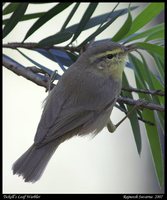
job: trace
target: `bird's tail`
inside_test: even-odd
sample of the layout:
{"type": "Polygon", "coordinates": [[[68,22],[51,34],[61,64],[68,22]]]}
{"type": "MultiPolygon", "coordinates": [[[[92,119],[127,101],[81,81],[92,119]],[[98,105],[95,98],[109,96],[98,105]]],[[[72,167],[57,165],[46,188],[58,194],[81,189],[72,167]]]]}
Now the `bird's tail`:
{"type": "Polygon", "coordinates": [[[13,174],[18,174],[19,176],[21,175],[25,181],[26,182],[35,182],[40,178],[44,171],[50,159],[60,143],[53,142],[38,148],[34,144],[14,163],[12,168],[13,170],[13,174]]]}

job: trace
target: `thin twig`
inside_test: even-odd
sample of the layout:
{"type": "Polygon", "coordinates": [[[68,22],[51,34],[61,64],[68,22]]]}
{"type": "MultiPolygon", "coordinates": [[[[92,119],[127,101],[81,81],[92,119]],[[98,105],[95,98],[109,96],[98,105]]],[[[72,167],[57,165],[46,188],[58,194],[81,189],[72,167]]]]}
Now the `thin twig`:
{"type": "Polygon", "coordinates": [[[127,88],[124,88],[123,86],[122,90],[130,92],[142,93],[147,94],[156,95],[160,96],[164,96],[164,92],[160,90],[151,90],[139,89],[131,87],[127,88]]]}
{"type": "Polygon", "coordinates": [[[26,68],[20,64],[10,58],[6,57],[8,56],[3,55],[3,66],[17,74],[17,75],[22,76],[27,79],[30,80],[40,86],[42,86],[46,88],[47,90],[48,86],[48,82],[49,78],[46,76],[34,73],[34,72],[27,68],[26,68]]]}
{"type": "Polygon", "coordinates": [[[46,75],[46,72],[45,71],[41,69],[36,67],[37,66],[29,66],[31,67],[26,67],[26,69],[30,70],[35,73],[38,74],[40,73],[46,75]]]}
{"type": "MultiPolygon", "coordinates": [[[[155,104],[147,101],[146,100],[145,103],[144,103],[138,107],[140,108],[144,108],[152,110],[156,110],[162,112],[164,112],[164,106],[155,104]]],[[[134,100],[126,97],[119,97],[117,100],[118,104],[120,101],[120,103],[124,103],[130,105],[136,105],[138,102],[138,100],[134,100]]]]}
{"type": "MultiPolygon", "coordinates": [[[[152,126],[155,125],[154,123],[150,121],[143,118],[144,117],[137,116],[138,120],[139,120],[152,126]]],[[[115,107],[117,108],[126,114],[128,113],[126,110],[116,104],[115,107]]]]}
{"type": "MultiPolygon", "coordinates": [[[[3,48],[9,48],[14,49],[21,48],[32,49],[30,50],[34,49],[39,48],[41,47],[38,47],[38,43],[24,43],[12,42],[14,43],[3,44],[3,48]]],[[[79,47],[67,46],[61,47],[63,46],[46,46],[41,48],[46,49],[52,49],[50,48],[55,49],[64,50],[68,50],[72,52],[80,52],[81,48],[79,47]]]]}

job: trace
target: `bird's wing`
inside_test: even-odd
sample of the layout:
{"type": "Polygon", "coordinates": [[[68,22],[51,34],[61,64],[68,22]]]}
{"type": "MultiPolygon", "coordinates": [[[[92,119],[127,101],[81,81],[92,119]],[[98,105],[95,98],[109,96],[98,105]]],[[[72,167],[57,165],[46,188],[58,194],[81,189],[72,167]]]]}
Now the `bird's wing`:
{"type": "Polygon", "coordinates": [[[112,105],[113,105],[113,101],[108,105],[107,104],[106,108],[100,111],[87,110],[81,107],[72,107],[69,109],[62,109],[59,116],[58,117],[54,124],[47,131],[47,135],[45,132],[45,135],[38,145],[42,146],[50,142],[59,138],[63,140],[64,142],[64,138],[68,139],[75,135],[84,135],[88,133],[92,133],[99,132],[98,129],[101,130],[105,125],[103,124],[107,123],[107,120],[110,114],[112,105]],[[104,115],[104,121],[100,125],[102,119],[99,118],[103,117],[104,115]],[[98,121],[99,123],[97,124],[94,122],[98,121]],[[107,112],[107,119],[105,116],[107,112]]]}
{"type": "Polygon", "coordinates": [[[58,138],[62,139],[64,142],[64,138],[67,139],[75,135],[84,135],[88,133],[98,133],[105,125],[110,115],[115,99],[112,100],[106,107],[101,110],[88,110],[82,106],[78,106],[70,104],[70,98],[62,107],[61,111],[55,122],[53,123],[51,127],[47,129],[47,133],[45,130],[45,135],[39,143],[39,146],[42,146],[58,138]],[[98,123],[95,122],[97,121],[98,123]]]}
{"type": "Polygon", "coordinates": [[[77,135],[82,128],[83,125],[87,123],[92,119],[94,115],[93,112],[86,112],[76,113],[76,112],[72,115],[70,116],[63,119],[65,120],[61,120],[60,118],[60,116],[54,125],[49,129],[48,128],[47,135],[46,133],[44,138],[43,136],[43,140],[40,141],[39,146],[42,146],[50,142],[59,138],[62,139],[62,135],[63,136],[64,136],[63,138],[68,139],[73,136],[76,135],[77,135]]]}
{"type": "Polygon", "coordinates": [[[52,139],[50,138],[55,139],[64,135],[73,130],[77,130],[87,123],[93,122],[98,113],[102,112],[106,106],[110,104],[112,105],[114,101],[115,97],[114,91],[111,90],[111,83],[105,84],[102,78],[97,82],[101,84],[100,86],[94,84],[89,80],[93,78],[88,76],[79,76],[79,73],[74,73],[74,69],[73,71],[69,71],[64,74],[62,79],[59,82],[57,86],[53,90],[49,96],[46,102],[44,109],[37,131],[35,138],[35,143],[46,143],[52,139]],[[106,96],[106,93],[111,95],[106,96]],[[72,73],[71,77],[69,73],[72,73]],[[74,75],[77,74],[77,76],[74,75]]]}
{"type": "Polygon", "coordinates": [[[48,132],[50,128],[51,127],[52,127],[58,116],[61,111],[62,107],[65,103],[68,98],[68,92],[67,94],[62,86],[61,88],[59,84],[52,89],[52,90],[48,96],[45,102],[45,103],[42,115],[39,123],[38,126],[34,140],[35,143],[39,143],[45,136],[48,132]]]}

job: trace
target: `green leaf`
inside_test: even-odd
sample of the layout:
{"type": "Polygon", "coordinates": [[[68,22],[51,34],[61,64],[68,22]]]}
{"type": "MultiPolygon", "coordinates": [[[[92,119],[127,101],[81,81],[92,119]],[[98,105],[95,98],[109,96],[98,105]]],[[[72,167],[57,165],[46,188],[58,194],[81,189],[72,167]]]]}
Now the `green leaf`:
{"type": "MultiPolygon", "coordinates": [[[[145,81],[146,81],[149,88],[150,89],[156,89],[154,90],[158,89],[162,89],[160,88],[154,87],[152,80],[152,76],[155,77],[155,76],[152,72],[148,66],[146,61],[143,55],[140,53],[141,59],[142,57],[143,65],[140,65],[140,67],[138,67],[141,73],[144,71],[146,71],[142,74],[144,74],[143,79],[145,81]]],[[[160,104],[157,96],[153,95],[153,99],[156,103],[160,104]]],[[[159,73],[159,71],[157,72],[159,73]]],[[[159,76],[159,74],[157,75],[159,76]]]]}
{"type": "MultiPolygon", "coordinates": [[[[146,72],[147,83],[150,89],[156,89],[154,90],[159,89],[163,90],[162,89],[161,87],[154,87],[153,81],[153,77],[155,77],[152,73],[151,74],[148,66],[143,55],[141,54],[139,55],[141,56],[144,66],[144,68],[146,72]]],[[[153,95],[151,95],[151,97],[153,101],[154,102],[159,105],[160,105],[159,96],[153,95]]],[[[164,126],[163,119],[163,113],[158,112],[158,116],[162,125],[163,126],[164,126]]],[[[141,70],[142,72],[142,69],[141,70]]]]}
{"type": "Polygon", "coordinates": [[[160,24],[159,24],[150,28],[148,28],[150,29],[139,33],[136,33],[131,35],[125,39],[124,40],[125,42],[123,43],[127,42],[126,43],[131,41],[143,38],[149,36],[149,35],[154,33],[155,32],[162,30],[164,30],[164,23],[160,24]]]}
{"type": "Polygon", "coordinates": [[[164,71],[165,73],[164,64],[164,60],[163,60],[158,56],[156,54],[152,53],[151,56],[153,57],[156,64],[157,68],[159,71],[163,80],[164,80],[164,71]]]}
{"type": "Polygon", "coordinates": [[[60,31],[64,31],[64,30],[73,16],[74,16],[74,14],[78,8],[80,4],[81,3],[76,3],[74,7],[67,18],[62,27],[60,31]]]}
{"type": "Polygon", "coordinates": [[[99,3],[90,3],[90,4],[82,17],[81,21],[80,21],[74,34],[74,36],[71,42],[71,43],[78,38],[78,37],[83,30],[86,25],[90,19],[98,4],[99,3]]]}
{"type": "Polygon", "coordinates": [[[162,66],[162,63],[160,61],[159,56],[155,55],[157,54],[151,54],[150,52],[150,54],[153,58],[155,62],[152,64],[154,72],[155,75],[156,73],[156,78],[158,78],[158,79],[161,83],[162,87],[164,84],[164,63],[162,66]]]}
{"type": "Polygon", "coordinates": [[[88,42],[93,39],[102,32],[109,26],[122,14],[123,10],[119,11],[121,12],[116,12],[118,13],[107,22],[105,24],[101,26],[93,33],[82,42],[79,46],[82,46],[88,42]]]}
{"type": "Polygon", "coordinates": [[[109,21],[109,19],[112,17],[110,16],[113,12],[114,14],[115,9],[119,6],[119,1],[113,8],[110,15],[110,12],[109,15],[107,15],[104,21],[104,22],[102,22],[98,28],[99,28],[103,25],[104,25],[105,22],[109,21]]]}
{"type": "Polygon", "coordinates": [[[3,11],[3,15],[10,14],[8,13],[14,12],[20,3],[10,3],[3,11]]]}
{"type": "Polygon", "coordinates": [[[138,59],[138,58],[133,55],[134,54],[129,53],[129,60],[130,62],[133,66],[134,71],[136,79],[137,79],[140,84],[142,89],[148,89],[146,83],[145,84],[146,76],[146,71],[142,69],[144,69],[143,63],[138,59]]]}
{"type": "MultiPolygon", "coordinates": [[[[152,155],[154,165],[158,180],[160,186],[162,186],[164,181],[164,176],[163,161],[162,152],[161,148],[160,141],[158,133],[157,126],[150,126],[147,124],[145,124],[146,129],[147,131],[147,135],[149,142],[152,155]]],[[[153,111],[148,110],[144,110],[143,112],[143,116],[146,118],[149,118],[149,120],[156,124],[155,121],[155,119],[153,111]]]]}
{"type": "MultiPolygon", "coordinates": [[[[149,119],[149,121],[153,122],[153,123],[157,125],[155,126],[151,126],[147,124],[144,125],[148,127],[146,128],[147,132],[147,136],[149,133],[151,137],[151,134],[153,138],[154,136],[150,133],[152,133],[152,127],[155,135],[156,133],[156,139],[157,137],[158,132],[157,134],[158,129],[157,128],[159,124],[162,128],[163,130],[163,128],[159,122],[156,121],[158,120],[156,120],[154,115],[153,117],[153,111],[145,110],[144,111],[142,114],[145,119],[149,119]]],[[[138,94],[140,99],[144,99],[143,98],[147,100],[150,100],[151,101],[149,96],[147,94],[147,96],[141,93],[138,94]]],[[[142,88],[139,82],[137,81],[139,80],[136,80],[136,84],[138,88],[142,88]]],[[[160,145],[159,140],[158,142],[159,138],[158,137],[158,139],[157,142],[158,140],[157,146],[160,145]]],[[[159,116],[159,118],[158,116],[157,116],[159,119],[161,122],[160,115],[159,116]]],[[[152,143],[152,141],[149,141],[149,143],[152,143]]],[[[158,112],[157,114],[160,114],[162,114],[158,112]]],[[[154,160],[153,161],[154,163],[154,160]]]]}
{"type": "MultiPolygon", "coordinates": [[[[138,153],[140,154],[141,153],[142,145],[141,137],[140,128],[139,124],[136,110],[134,110],[129,117],[129,118],[133,132],[134,137],[136,144],[138,153]]],[[[123,83],[124,87],[125,87],[129,88],[129,84],[127,79],[125,73],[123,73],[123,83]]],[[[133,97],[131,93],[124,91],[123,92],[124,96],[126,96],[132,99],[133,99],[133,97]]],[[[128,113],[132,108],[132,106],[127,105],[127,107],[128,113]]]]}
{"type": "MultiPolygon", "coordinates": [[[[141,55],[143,62],[143,63],[133,56],[131,55],[130,59],[135,63],[135,67],[136,71],[135,70],[135,75],[137,82],[140,87],[140,88],[145,89],[145,88],[153,90],[164,90],[163,85],[160,81],[152,72],[147,65],[147,64],[143,56],[141,55]],[[140,77],[142,77],[142,83],[141,80],[139,78],[140,77]]],[[[154,102],[159,105],[163,105],[164,103],[164,97],[157,96],[153,95],[145,95],[144,98],[151,102],[153,101],[154,102]]],[[[164,126],[164,113],[162,112],[157,112],[157,115],[160,121],[159,125],[163,128],[164,126]]]]}
{"type": "Polygon", "coordinates": [[[59,4],[55,6],[39,18],[31,27],[28,31],[23,41],[24,41],[38,29],[52,18],[61,12],[72,4],[73,3],[59,3],[59,4]]]}
{"type": "Polygon", "coordinates": [[[142,42],[139,42],[134,44],[139,48],[146,50],[151,53],[154,53],[163,58],[164,58],[164,47],[163,47],[153,44],[146,43],[142,42]]]}
{"type": "MultiPolygon", "coordinates": [[[[108,21],[108,19],[111,19],[118,15],[121,16],[127,13],[128,11],[128,10],[126,7],[125,9],[121,9],[114,11],[109,12],[95,17],[92,17],[85,26],[83,30],[88,30],[86,29],[92,28],[100,24],[104,24],[103,23],[108,21]]],[[[78,26],[78,24],[75,24],[71,26],[65,29],[67,30],[65,31],[69,31],[75,33],[76,30],[78,26]]],[[[131,7],[130,10],[133,10],[137,8],[137,6],[133,6],[135,7],[131,7]]]]}
{"type": "MultiPolygon", "coordinates": [[[[161,81],[157,78],[150,69],[146,66],[136,57],[131,54],[129,54],[129,59],[130,61],[133,65],[134,70],[136,78],[137,78],[141,86],[141,89],[147,89],[156,90],[158,89],[163,90],[161,81]],[[157,86],[160,85],[162,86],[160,87],[155,87],[151,82],[152,79],[156,79],[156,82],[154,81],[156,84],[157,82],[157,86]]],[[[150,98],[149,100],[151,100],[150,98]]]]}
{"type": "MultiPolygon", "coordinates": [[[[148,139],[150,144],[151,150],[153,157],[153,161],[155,165],[155,169],[158,176],[159,182],[161,186],[163,182],[163,168],[162,159],[161,148],[159,139],[157,126],[151,126],[147,124],[145,124],[147,132],[148,139]]],[[[142,71],[143,82],[145,82],[147,79],[147,84],[149,84],[154,90],[152,79],[150,78],[155,77],[150,74],[149,73],[147,68],[149,68],[146,65],[145,67],[143,63],[142,66],[139,60],[139,59],[134,56],[130,55],[131,61],[133,60],[135,64],[136,69],[137,67],[141,74],[142,71]]],[[[157,120],[155,118],[153,111],[147,110],[145,109],[142,113],[143,118],[148,119],[155,124],[157,124],[157,120]]],[[[148,95],[145,95],[141,93],[138,94],[140,99],[144,98],[149,101],[151,101],[153,97],[153,99],[156,100],[155,97],[154,98],[152,94],[152,98],[148,95]]],[[[138,88],[143,88],[142,84],[141,83],[137,77],[135,74],[136,84],[138,88]]],[[[139,75],[141,75],[140,73],[139,75]]]]}
{"type": "MultiPolygon", "coordinates": [[[[33,19],[41,17],[45,12],[38,12],[40,13],[35,13],[24,15],[20,20],[20,21],[24,21],[33,19]]],[[[6,19],[4,20],[3,21],[4,26],[9,20],[10,19],[6,19]]]]}
{"type": "MultiPolygon", "coordinates": [[[[141,53],[140,55],[142,58],[142,62],[136,57],[130,54],[129,57],[131,62],[133,63],[134,67],[135,77],[137,86],[142,89],[160,90],[164,91],[163,90],[162,85],[160,88],[160,82],[159,80],[155,78],[155,76],[149,68],[144,58],[141,53]]],[[[139,94],[140,99],[141,97],[151,102],[153,101],[154,102],[159,105],[160,105],[160,101],[161,103],[163,99],[164,98],[153,95],[143,95],[139,94]]],[[[160,126],[163,127],[164,125],[164,116],[162,112],[158,112],[157,115],[160,121],[160,126]]]]}
{"type": "Polygon", "coordinates": [[[64,42],[68,40],[72,37],[73,33],[69,32],[60,32],[58,33],[53,35],[46,38],[42,40],[38,43],[37,47],[49,47],[54,45],[57,44],[64,42]]]}
{"type": "Polygon", "coordinates": [[[112,41],[116,41],[114,42],[120,41],[123,37],[124,39],[124,37],[128,32],[131,26],[132,22],[132,17],[130,11],[128,14],[128,18],[127,19],[123,25],[120,29],[115,35],[115,36],[112,37],[112,41]]]}
{"type": "Polygon", "coordinates": [[[144,26],[158,15],[164,8],[164,3],[150,3],[134,20],[132,24],[131,28],[128,33],[127,36],[128,36],[136,32],[144,26]]]}
{"type": "Polygon", "coordinates": [[[10,18],[10,19],[6,25],[5,26],[3,32],[3,38],[7,36],[13,29],[20,20],[26,11],[27,7],[28,7],[28,3],[20,3],[17,7],[16,9],[10,18]]]}
{"type": "Polygon", "coordinates": [[[163,38],[162,39],[164,38],[164,30],[159,30],[161,31],[157,31],[151,34],[146,38],[145,42],[152,40],[159,39],[163,38]]]}

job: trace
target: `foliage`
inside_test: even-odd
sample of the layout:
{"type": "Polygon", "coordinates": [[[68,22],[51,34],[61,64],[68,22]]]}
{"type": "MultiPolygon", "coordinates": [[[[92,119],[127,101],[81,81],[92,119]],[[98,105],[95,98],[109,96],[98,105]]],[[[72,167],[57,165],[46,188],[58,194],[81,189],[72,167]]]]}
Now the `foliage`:
{"type": "MultiPolygon", "coordinates": [[[[164,49],[163,45],[164,39],[164,23],[156,25],[145,26],[150,22],[159,14],[164,10],[164,3],[153,3],[145,4],[145,6],[133,20],[133,12],[137,10],[139,6],[129,6],[128,8],[118,9],[119,3],[109,12],[103,14],[98,16],[93,16],[93,14],[100,3],[90,3],[84,13],[79,23],[69,26],[68,25],[72,18],[76,13],[81,3],[54,3],[52,8],[45,12],[40,12],[28,14],[26,12],[30,4],[30,3],[4,3],[3,8],[3,16],[12,15],[3,20],[3,38],[10,34],[16,25],[20,22],[24,22],[32,19],[36,19],[35,23],[30,28],[24,37],[23,44],[32,34],[40,32],[39,28],[47,23],[51,19],[69,7],[71,11],[62,24],[60,31],[43,39],[37,43],[36,47],[31,50],[35,51],[55,62],[57,62],[62,69],[65,70],[64,66],[69,67],[77,58],[79,54],[78,48],[81,49],[89,42],[100,34],[121,16],[127,16],[125,22],[115,35],[110,35],[109,37],[113,41],[122,43],[127,45],[132,44],[138,49],[138,55],[134,54],[130,54],[129,57],[130,64],[127,65],[133,70],[135,77],[136,84],[138,89],[164,90],[164,49]],[[91,28],[96,28],[84,41],[76,47],[71,46],[80,36],[82,32],[91,28]],[[55,49],[53,46],[64,42],[68,42],[65,48],[55,49]],[[147,60],[151,58],[154,60],[151,67],[147,66],[149,65],[147,60]],[[146,59],[145,52],[149,54],[146,59]]],[[[138,117],[148,119],[156,125],[152,126],[146,123],[145,126],[152,155],[153,161],[159,184],[162,186],[164,179],[164,174],[162,150],[162,145],[160,141],[160,136],[164,131],[164,116],[162,112],[150,110],[141,110],[141,109],[133,113],[129,118],[132,128],[138,152],[140,155],[142,145],[140,129],[138,117]]],[[[149,101],[153,101],[160,105],[164,104],[163,96],[156,96],[152,94],[143,94],[139,93],[139,98],[143,98],[149,101]]],[[[16,48],[24,57],[30,61],[37,67],[45,71],[47,74],[52,75],[52,71],[45,66],[39,64],[20,50],[16,48]]],[[[125,104],[121,104],[117,107],[127,111],[131,109],[131,106],[125,104]]],[[[123,81],[123,85],[129,88],[128,78],[124,72],[123,81]]],[[[133,99],[133,95],[126,91],[122,91],[121,95],[129,97],[133,99]]]]}

